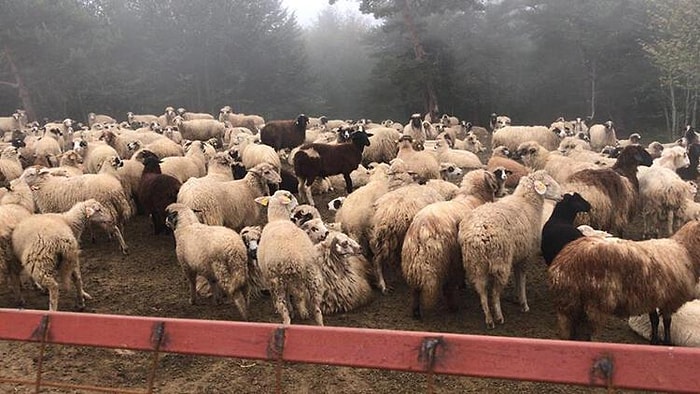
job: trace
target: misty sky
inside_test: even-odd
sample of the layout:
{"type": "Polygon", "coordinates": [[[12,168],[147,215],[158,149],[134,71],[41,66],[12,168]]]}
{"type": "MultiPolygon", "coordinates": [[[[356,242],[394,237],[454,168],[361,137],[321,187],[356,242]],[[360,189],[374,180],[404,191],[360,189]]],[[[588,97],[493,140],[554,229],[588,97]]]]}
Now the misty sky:
{"type": "MultiPolygon", "coordinates": [[[[301,26],[306,27],[312,24],[316,19],[318,13],[328,5],[328,0],[283,0],[283,5],[287,7],[290,12],[294,12],[301,26]]],[[[351,0],[340,0],[331,6],[338,10],[342,13],[349,12],[355,12],[359,14],[359,3],[351,0]]]]}

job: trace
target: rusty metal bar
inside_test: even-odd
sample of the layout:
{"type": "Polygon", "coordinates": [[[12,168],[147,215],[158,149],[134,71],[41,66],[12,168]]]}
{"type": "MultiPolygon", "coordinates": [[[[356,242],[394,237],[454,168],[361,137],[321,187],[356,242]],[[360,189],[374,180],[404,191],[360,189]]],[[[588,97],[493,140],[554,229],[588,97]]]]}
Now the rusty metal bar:
{"type": "Polygon", "coordinates": [[[48,339],[49,328],[50,322],[50,315],[43,315],[38,325],[32,334],[32,339],[40,341],[39,352],[37,363],[37,368],[35,382],[35,392],[39,394],[41,386],[41,381],[43,370],[43,365],[45,350],[48,339]]]}
{"type": "MultiPolygon", "coordinates": [[[[696,369],[700,362],[700,349],[674,347],[516,338],[355,328],[291,325],[284,328],[284,361],[394,370],[426,373],[426,361],[416,356],[426,338],[441,337],[441,345],[436,348],[430,364],[434,373],[455,375],[585,385],[621,389],[638,389],[681,392],[697,392],[700,382],[696,369]],[[592,371],[592,367],[602,356],[614,361],[614,375],[601,375],[602,370],[592,371]]],[[[153,351],[152,332],[155,323],[162,322],[168,327],[167,339],[161,345],[160,352],[270,360],[270,342],[279,326],[275,324],[120,316],[61,312],[48,312],[52,319],[49,343],[153,351]]],[[[46,311],[21,311],[0,309],[0,340],[36,341],[31,335],[46,311]]]]}
{"type": "Polygon", "coordinates": [[[156,371],[157,371],[160,352],[161,347],[164,342],[165,338],[165,322],[157,322],[153,328],[153,331],[151,337],[151,341],[153,344],[153,359],[151,368],[148,375],[147,393],[152,393],[155,379],[156,371]]]}
{"type": "MultiPolygon", "coordinates": [[[[49,387],[97,392],[120,394],[146,394],[146,391],[142,390],[131,390],[127,389],[98,386],[74,384],[61,382],[47,381],[41,381],[41,387],[49,387]]],[[[28,380],[0,377],[0,383],[17,384],[28,386],[35,385],[35,380],[28,380]]]]}

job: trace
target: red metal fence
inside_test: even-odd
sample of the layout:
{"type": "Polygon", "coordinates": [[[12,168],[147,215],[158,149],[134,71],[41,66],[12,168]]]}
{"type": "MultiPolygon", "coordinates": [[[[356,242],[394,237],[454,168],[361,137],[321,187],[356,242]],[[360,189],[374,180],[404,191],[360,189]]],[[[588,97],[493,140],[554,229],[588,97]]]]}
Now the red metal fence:
{"type": "MultiPolygon", "coordinates": [[[[143,317],[0,309],[0,340],[40,342],[42,353],[45,344],[103,347],[153,352],[153,364],[146,392],[152,392],[159,354],[168,353],[321,364],[426,373],[484,377],[621,388],[684,392],[700,392],[700,349],[673,347],[578,342],[440,333],[297,325],[281,326],[273,324],[143,317]]],[[[68,387],[88,390],[131,393],[136,391],[74,385],[42,381],[40,354],[36,381],[24,381],[10,377],[0,377],[0,382],[18,383],[46,387],[68,387]]]]}

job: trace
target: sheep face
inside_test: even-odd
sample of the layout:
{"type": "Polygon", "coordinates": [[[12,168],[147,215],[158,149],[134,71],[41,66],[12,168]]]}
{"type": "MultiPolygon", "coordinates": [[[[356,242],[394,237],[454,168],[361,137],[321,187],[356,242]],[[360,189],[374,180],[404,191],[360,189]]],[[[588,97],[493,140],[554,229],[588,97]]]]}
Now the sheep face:
{"type": "Polygon", "coordinates": [[[95,223],[110,224],[114,223],[114,217],[97,201],[93,199],[85,201],[84,211],[86,216],[91,223],[95,223]]]}
{"type": "Polygon", "coordinates": [[[331,211],[336,211],[340,209],[346,197],[341,196],[329,201],[328,205],[328,209],[331,211]]]}
{"type": "Polygon", "coordinates": [[[421,128],[422,124],[421,114],[413,114],[410,118],[410,122],[413,128],[421,128]]]}
{"type": "Polygon", "coordinates": [[[355,255],[361,253],[361,248],[359,244],[354,240],[345,234],[340,232],[336,233],[331,241],[330,248],[331,252],[337,256],[342,256],[355,255]]]}
{"type": "Polygon", "coordinates": [[[318,243],[326,239],[329,233],[328,229],[320,218],[315,218],[317,219],[312,219],[304,223],[300,226],[302,230],[304,230],[314,244],[318,243]]]}
{"type": "Polygon", "coordinates": [[[269,184],[279,184],[282,180],[280,175],[278,171],[271,165],[267,163],[260,163],[248,171],[254,173],[260,177],[264,180],[269,184]]]}
{"type": "Polygon", "coordinates": [[[261,226],[247,226],[242,229],[240,233],[245,245],[246,245],[248,257],[252,260],[257,260],[257,250],[261,235],[261,226]]]}
{"type": "Polygon", "coordinates": [[[307,125],[309,121],[309,117],[304,114],[300,114],[296,119],[295,124],[300,129],[305,131],[307,125]]]}
{"type": "Polygon", "coordinates": [[[591,208],[590,203],[581,196],[577,191],[573,193],[567,193],[563,195],[562,201],[557,204],[566,204],[571,210],[571,211],[576,213],[581,212],[589,212],[591,208]]]}
{"type": "Polygon", "coordinates": [[[298,205],[292,209],[290,218],[297,226],[301,227],[305,223],[313,219],[320,218],[320,213],[315,207],[305,204],[302,205],[298,205]]]}
{"type": "Polygon", "coordinates": [[[462,169],[451,163],[442,162],[444,163],[440,163],[440,172],[442,179],[449,180],[458,178],[463,173],[462,169]]]}
{"type": "Polygon", "coordinates": [[[13,146],[9,146],[4,149],[0,155],[0,159],[3,159],[14,160],[19,158],[18,149],[13,146]]]}
{"type": "MultiPolygon", "coordinates": [[[[561,201],[562,199],[561,186],[548,174],[544,171],[537,171],[527,177],[528,181],[535,192],[544,198],[556,201],[561,201]]],[[[523,184],[523,180],[521,178],[521,184],[523,184]]]]}

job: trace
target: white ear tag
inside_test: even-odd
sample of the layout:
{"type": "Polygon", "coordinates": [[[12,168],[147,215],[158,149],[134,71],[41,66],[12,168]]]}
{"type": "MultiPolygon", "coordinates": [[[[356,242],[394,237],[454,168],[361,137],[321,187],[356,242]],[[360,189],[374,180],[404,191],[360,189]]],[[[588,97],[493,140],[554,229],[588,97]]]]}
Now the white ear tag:
{"type": "Polygon", "coordinates": [[[545,184],[543,182],[539,181],[535,181],[534,184],[534,188],[536,192],[540,195],[544,195],[546,192],[547,188],[545,184]]]}

